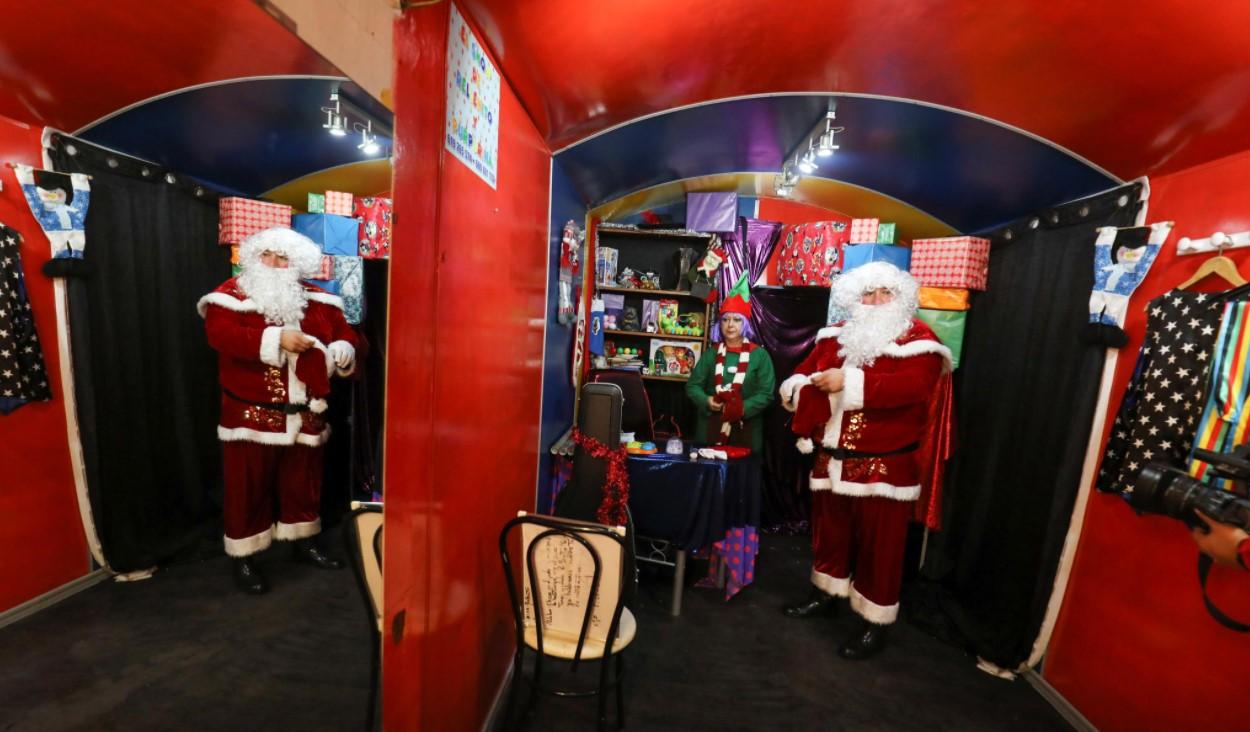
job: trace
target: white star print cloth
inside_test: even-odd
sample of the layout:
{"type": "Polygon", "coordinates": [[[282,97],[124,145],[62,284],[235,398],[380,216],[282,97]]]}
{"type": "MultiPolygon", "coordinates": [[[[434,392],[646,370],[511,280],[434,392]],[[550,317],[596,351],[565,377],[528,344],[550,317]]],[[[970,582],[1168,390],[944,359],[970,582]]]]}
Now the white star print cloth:
{"type": "Polygon", "coordinates": [[[51,399],[48,377],[25,286],[20,254],[21,236],[15,231],[0,223],[0,415],[6,415],[29,401],[43,401],[51,399]]]}

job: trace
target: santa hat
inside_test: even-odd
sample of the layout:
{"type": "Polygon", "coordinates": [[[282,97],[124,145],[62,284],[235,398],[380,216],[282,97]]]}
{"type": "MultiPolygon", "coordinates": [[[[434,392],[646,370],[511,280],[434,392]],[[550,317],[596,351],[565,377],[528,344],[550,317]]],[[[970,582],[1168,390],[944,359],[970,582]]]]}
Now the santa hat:
{"type": "Polygon", "coordinates": [[[880,260],[862,265],[842,274],[835,279],[831,287],[831,299],[834,305],[843,312],[850,312],[855,305],[859,304],[865,291],[882,287],[889,289],[893,294],[895,302],[902,303],[913,313],[918,308],[918,285],[911,275],[889,263],[880,260]]]}
{"type": "Polygon", "coordinates": [[[287,227],[273,227],[254,234],[244,239],[239,245],[239,263],[245,269],[259,265],[261,254],[267,250],[287,257],[290,267],[297,270],[302,278],[315,277],[320,269],[322,252],[319,246],[309,238],[287,227]]]}
{"type": "Polygon", "coordinates": [[[747,281],[747,273],[744,272],[722,302],[720,306],[720,314],[735,313],[748,320],[751,316],[750,296],[747,281]]]}

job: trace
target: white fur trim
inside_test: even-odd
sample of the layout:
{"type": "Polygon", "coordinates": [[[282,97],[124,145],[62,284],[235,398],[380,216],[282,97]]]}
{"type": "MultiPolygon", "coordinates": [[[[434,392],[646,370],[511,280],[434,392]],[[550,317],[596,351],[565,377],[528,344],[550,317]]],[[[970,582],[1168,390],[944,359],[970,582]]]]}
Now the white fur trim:
{"type": "MultiPolygon", "coordinates": [[[[323,445],[327,440],[330,434],[330,429],[328,425],[320,434],[306,434],[298,431],[294,434],[287,432],[263,432],[244,427],[228,428],[219,425],[217,431],[219,440],[224,442],[241,441],[280,446],[287,446],[298,444],[313,447],[323,445]]],[[[298,420],[298,415],[288,415],[288,426],[292,416],[298,420]]],[[[297,420],[297,431],[299,423],[297,420]]]]}
{"type": "Polygon", "coordinates": [[[782,382],[779,388],[779,394],[782,406],[788,411],[792,412],[796,411],[799,403],[799,398],[802,387],[810,384],[810,375],[800,374],[794,374],[782,382]]]}
{"type": "Polygon", "coordinates": [[[255,535],[239,539],[232,539],[227,536],[223,536],[225,553],[233,557],[246,557],[262,551],[269,547],[273,539],[274,529],[270,527],[255,535]]]}
{"type": "Polygon", "coordinates": [[[328,405],[325,399],[315,398],[309,401],[309,409],[315,414],[320,414],[326,411],[328,405]]]}
{"type": "Polygon", "coordinates": [[[280,522],[275,525],[274,538],[279,541],[289,541],[301,539],[316,535],[321,532],[321,520],[319,518],[312,521],[291,524],[280,522]]]}
{"type": "Polygon", "coordinates": [[[269,326],[264,329],[261,339],[259,353],[259,357],[262,362],[275,367],[285,366],[286,358],[280,344],[282,332],[282,328],[278,326],[269,326]]]}
{"type": "Polygon", "coordinates": [[[819,330],[816,337],[816,341],[824,340],[835,337],[841,332],[842,328],[840,325],[835,325],[831,326],[828,326],[819,330]]]}
{"type": "Polygon", "coordinates": [[[898,617],[899,609],[898,603],[888,606],[883,606],[873,603],[857,591],[852,584],[849,593],[850,605],[852,610],[869,622],[881,625],[886,625],[894,623],[898,617]]]}
{"type": "Polygon", "coordinates": [[[814,450],[814,443],[809,437],[801,437],[796,442],[796,446],[800,453],[805,454],[811,454],[814,450]]]}
{"type": "Polygon", "coordinates": [[[197,312],[203,318],[206,314],[208,305],[216,305],[235,312],[246,313],[260,313],[259,309],[255,302],[250,298],[242,300],[222,292],[210,292],[202,297],[197,303],[197,312]]]}
{"type": "Polygon", "coordinates": [[[317,290],[307,290],[307,296],[310,301],[315,301],[335,307],[341,311],[345,308],[341,297],[328,292],[317,290]]]}
{"type": "Polygon", "coordinates": [[[829,595],[839,597],[847,597],[851,586],[849,578],[839,578],[819,572],[814,567],[811,572],[811,580],[812,584],[822,591],[829,595]]]}
{"type": "Polygon", "coordinates": [[[952,355],[949,349],[937,341],[929,340],[917,340],[902,344],[892,343],[883,351],[883,355],[898,358],[904,358],[930,353],[942,356],[944,363],[944,370],[950,372],[952,367],[952,355]]]}
{"type": "Polygon", "coordinates": [[[809,489],[812,491],[832,491],[832,479],[828,477],[824,478],[817,478],[811,477],[809,480],[809,489]]]}
{"type": "Polygon", "coordinates": [[[843,387],[840,400],[842,408],[846,411],[862,410],[864,406],[864,372],[861,368],[849,367],[843,367],[843,387]]]}
{"type": "Polygon", "coordinates": [[[831,449],[838,447],[839,443],[844,412],[840,391],[827,395],[830,405],[831,417],[826,424],[826,428],[821,441],[822,445],[831,449]]]}
{"type": "MultiPolygon", "coordinates": [[[[860,483],[845,481],[840,481],[832,489],[836,494],[858,497],[882,497],[902,501],[909,501],[916,500],[920,493],[920,485],[908,486],[894,486],[887,483],[878,482],[870,483],[860,483]]],[[[838,461],[830,460],[831,469],[834,462],[839,462],[839,471],[842,464],[838,461]]]]}

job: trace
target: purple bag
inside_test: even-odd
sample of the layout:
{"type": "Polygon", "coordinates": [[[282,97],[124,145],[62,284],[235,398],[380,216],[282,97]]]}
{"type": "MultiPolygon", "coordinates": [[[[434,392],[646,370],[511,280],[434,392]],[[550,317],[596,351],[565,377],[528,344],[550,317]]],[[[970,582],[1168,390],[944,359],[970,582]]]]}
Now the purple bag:
{"type": "Polygon", "coordinates": [[[738,194],[734,192],[714,192],[710,193],[687,193],[686,228],[700,232],[732,233],[736,227],[738,215],[738,194]]]}

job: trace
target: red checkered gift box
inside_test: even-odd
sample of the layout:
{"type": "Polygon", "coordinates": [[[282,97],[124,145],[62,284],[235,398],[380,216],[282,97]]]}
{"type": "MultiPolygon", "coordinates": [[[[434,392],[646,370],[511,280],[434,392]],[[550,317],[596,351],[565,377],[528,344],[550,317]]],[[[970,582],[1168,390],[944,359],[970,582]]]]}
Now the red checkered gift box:
{"type": "Polygon", "coordinates": [[[873,243],[877,242],[879,223],[879,219],[875,218],[852,218],[850,233],[849,243],[873,243]]]}
{"type": "Polygon", "coordinates": [[[323,255],[321,258],[320,268],[318,274],[310,279],[325,280],[329,280],[334,279],[334,256],[330,255],[323,255]]]}
{"type": "Polygon", "coordinates": [[[236,197],[222,197],[219,202],[219,243],[223,245],[237,244],[250,235],[269,228],[280,226],[287,227],[291,226],[292,206],[271,203],[236,197]]]}
{"type": "Polygon", "coordinates": [[[964,236],[929,239],[913,239],[910,272],[921,286],[986,290],[990,244],[988,239],[964,236]]]}
{"type": "Polygon", "coordinates": [[[341,215],[346,216],[353,216],[353,195],[350,193],[334,191],[325,191],[324,213],[341,215]]]}
{"type": "Polygon", "coordinates": [[[784,286],[830,286],[832,276],[841,271],[843,247],[847,242],[849,232],[846,224],[841,221],[825,221],[785,226],[780,233],[776,262],[775,283],[784,286]]]}

